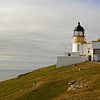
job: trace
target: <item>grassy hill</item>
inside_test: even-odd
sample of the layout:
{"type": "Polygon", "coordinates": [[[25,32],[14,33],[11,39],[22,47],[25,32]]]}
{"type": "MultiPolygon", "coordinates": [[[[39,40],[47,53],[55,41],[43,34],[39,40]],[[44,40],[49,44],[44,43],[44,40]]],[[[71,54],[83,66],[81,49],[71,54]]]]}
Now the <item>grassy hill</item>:
{"type": "Polygon", "coordinates": [[[18,76],[17,78],[5,81],[0,83],[0,100],[100,100],[100,63],[88,62],[83,62],[85,63],[78,64],[74,66],[69,66],[58,68],[54,65],[36,70],[26,74],[18,76]],[[72,91],[68,91],[68,86],[69,88],[68,82],[72,80],[76,80],[75,81],[81,82],[87,85],[86,87],[72,91]]]}

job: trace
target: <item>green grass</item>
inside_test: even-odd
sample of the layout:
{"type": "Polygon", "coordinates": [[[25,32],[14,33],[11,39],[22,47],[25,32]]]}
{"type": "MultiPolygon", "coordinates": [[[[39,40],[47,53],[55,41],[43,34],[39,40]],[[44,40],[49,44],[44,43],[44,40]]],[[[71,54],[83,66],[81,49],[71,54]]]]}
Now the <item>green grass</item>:
{"type": "Polygon", "coordinates": [[[21,75],[20,77],[2,82],[0,84],[0,100],[100,100],[100,63],[88,62],[83,62],[85,63],[77,64],[74,68],[73,66],[69,66],[58,68],[54,65],[43,68],[36,70],[24,75],[21,75]],[[71,80],[76,80],[82,82],[86,82],[84,83],[88,84],[88,87],[74,91],[68,92],[67,90],[68,86],[68,82],[71,80]],[[33,87],[33,83],[35,82],[35,84],[33,87]],[[80,71],[77,70],[80,68],[80,71]]]}

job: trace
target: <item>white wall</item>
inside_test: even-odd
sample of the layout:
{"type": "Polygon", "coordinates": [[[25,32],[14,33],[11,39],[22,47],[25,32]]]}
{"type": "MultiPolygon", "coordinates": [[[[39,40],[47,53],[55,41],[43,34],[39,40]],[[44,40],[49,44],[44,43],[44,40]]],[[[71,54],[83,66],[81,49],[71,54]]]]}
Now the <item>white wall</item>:
{"type": "Polygon", "coordinates": [[[64,52],[65,56],[68,56],[69,53],[71,57],[75,57],[80,56],[80,53],[78,52],[65,52],[65,54],[64,52]]]}
{"type": "Polygon", "coordinates": [[[79,52],[81,54],[79,55],[84,55],[84,53],[85,45],[87,44],[83,43],[84,44],[78,43],[73,43],[72,46],[72,52],[79,52]],[[79,46],[79,47],[78,48],[78,46],[79,46]],[[78,49],[79,49],[79,50],[78,51],[78,49]]]}
{"type": "Polygon", "coordinates": [[[92,42],[92,45],[93,49],[100,49],[100,42],[99,41],[97,42],[92,42]]]}
{"type": "Polygon", "coordinates": [[[88,61],[88,56],[91,56],[91,60],[93,60],[93,52],[92,43],[87,43],[84,48],[85,48],[84,51],[85,56],[86,55],[88,61]]]}
{"type": "Polygon", "coordinates": [[[56,66],[58,67],[70,65],[80,63],[86,61],[86,58],[81,56],[77,57],[72,57],[62,56],[58,56],[57,59],[57,65],[56,66]]]}
{"type": "Polygon", "coordinates": [[[95,61],[99,61],[100,63],[100,56],[99,55],[95,55],[93,56],[94,60],[95,61]]]}
{"type": "Polygon", "coordinates": [[[73,43],[72,46],[72,52],[79,52],[78,47],[78,43],[73,43]]]}

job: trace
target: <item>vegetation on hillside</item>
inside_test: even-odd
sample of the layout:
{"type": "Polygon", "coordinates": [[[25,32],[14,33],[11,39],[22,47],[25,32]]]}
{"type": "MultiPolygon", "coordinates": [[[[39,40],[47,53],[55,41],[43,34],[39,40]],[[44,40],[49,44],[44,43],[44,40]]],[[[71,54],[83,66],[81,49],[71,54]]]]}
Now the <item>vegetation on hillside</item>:
{"type": "Polygon", "coordinates": [[[0,100],[100,100],[100,63],[90,62],[83,62],[85,63],[77,64],[74,66],[69,66],[58,68],[54,65],[36,70],[31,72],[24,75],[20,75],[20,76],[14,79],[8,80],[0,83],[0,100]],[[68,91],[68,82],[72,80],[74,80],[85,83],[88,86],[81,89],[78,89],[74,91],[68,91]]]}

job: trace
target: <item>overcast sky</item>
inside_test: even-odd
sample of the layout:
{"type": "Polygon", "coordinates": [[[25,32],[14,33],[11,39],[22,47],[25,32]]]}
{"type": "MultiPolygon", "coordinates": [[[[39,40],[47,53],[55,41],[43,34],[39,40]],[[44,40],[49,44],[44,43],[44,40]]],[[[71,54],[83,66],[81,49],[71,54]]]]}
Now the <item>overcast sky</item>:
{"type": "Polygon", "coordinates": [[[36,66],[40,66],[43,64],[42,59],[44,56],[44,65],[47,61],[48,63],[46,64],[54,63],[56,60],[56,56],[68,50],[71,50],[71,39],[73,32],[73,31],[76,26],[78,21],[80,21],[82,25],[85,29],[85,33],[88,40],[89,41],[94,40],[98,38],[100,38],[100,0],[0,0],[0,68],[4,66],[5,66],[13,68],[13,66],[17,65],[25,67],[30,66],[30,67],[34,64],[36,66]],[[30,64],[30,63],[30,59],[32,64],[32,65],[27,65],[30,64]],[[21,63],[19,63],[15,61],[19,61],[21,63]],[[25,61],[23,66],[23,61],[25,61]],[[32,58],[35,57],[34,59],[32,58]]]}
{"type": "Polygon", "coordinates": [[[66,34],[70,34],[67,32],[72,32],[72,30],[78,21],[80,21],[85,28],[86,32],[87,35],[88,33],[88,37],[90,37],[96,39],[98,34],[100,38],[100,27],[99,29],[100,23],[100,0],[0,0],[0,33],[10,34],[13,33],[13,34],[19,32],[17,33],[24,32],[22,33],[35,32],[46,32],[47,34],[49,33],[62,32],[62,33],[66,31],[66,34]]]}

